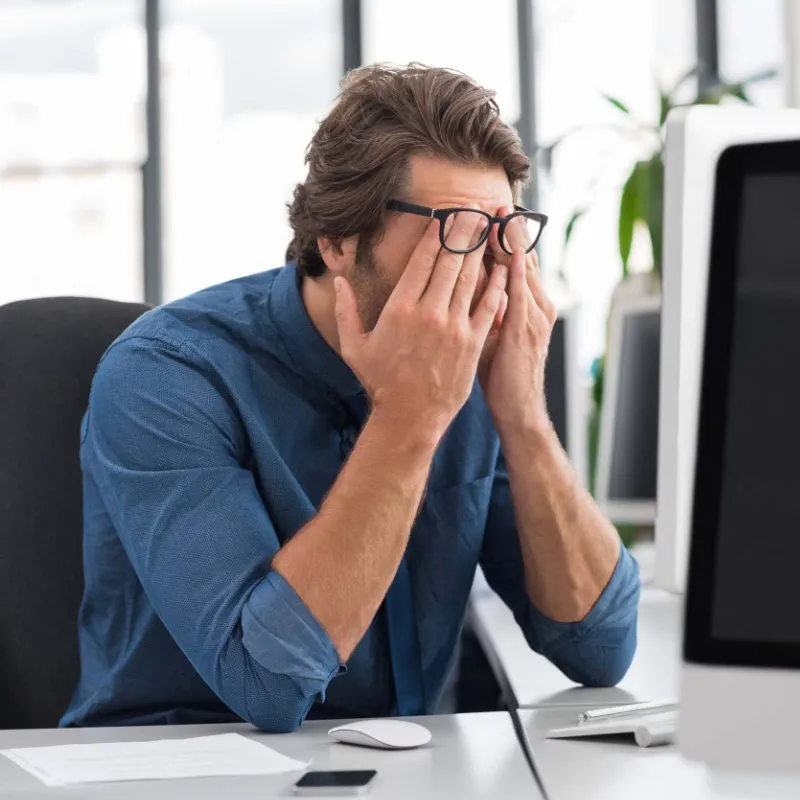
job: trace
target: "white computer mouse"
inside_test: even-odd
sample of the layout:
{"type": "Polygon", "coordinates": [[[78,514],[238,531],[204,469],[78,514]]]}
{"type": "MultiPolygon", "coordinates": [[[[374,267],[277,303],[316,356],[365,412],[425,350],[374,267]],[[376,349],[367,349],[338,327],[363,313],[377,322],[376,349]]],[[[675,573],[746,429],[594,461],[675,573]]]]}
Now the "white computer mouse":
{"type": "Polygon", "coordinates": [[[351,722],[331,729],[328,734],[338,742],[382,749],[409,749],[419,747],[429,743],[432,738],[430,731],[421,725],[405,721],[392,719],[371,719],[351,722]]]}

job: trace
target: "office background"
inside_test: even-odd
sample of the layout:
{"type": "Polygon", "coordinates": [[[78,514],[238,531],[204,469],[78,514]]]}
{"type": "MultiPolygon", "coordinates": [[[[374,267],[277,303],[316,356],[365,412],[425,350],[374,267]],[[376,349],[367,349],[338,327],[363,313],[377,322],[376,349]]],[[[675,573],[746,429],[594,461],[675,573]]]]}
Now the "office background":
{"type": "MultiPolygon", "coordinates": [[[[577,356],[584,372],[604,349],[609,298],[621,275],[616,223],[621,187],[634,161],[653,144],[625,132],[626,121],[602,95],[620,98],[640,121],[657,121],[659,91],[699,62],[698,82],[732,81],[770,69],[775,75],[749,89],[753,103],[770,108],[785,105],[789,91],[783,0],[521,0],[436,0],[67,0],[0,0],[0,303],[37,296],[80,295],[159,304],[220,281],[283,264],[289,232],[284,205],[304,172],[303,151],[316,123],[333,101],[343,71],[361,63],[414,60],[461,69],[496,90],[504,117],[517,126],[529,154],[538,153],[536,171],[525,201],[552,218],[540,250],[544,271],[581,305],[577,356]],[[564,231],[575,209],[588,209],[564,248],[564,231]]],[[[630,261],[631,271],[650,268],[646,237],[636,235],[630,261]]]]}
{"type": "MultiPolygon", "coordinates": [[[[573,460],[587,454],[597,473],[594,494],[643,565],[637,656],[619,687],[578,689],[549,662],[532,652],[508,608],[477,577],[460,658],[460,674],[447,707],[461,712],[509,708],[503,713],[429,718],[438,746],[422,770],[371,752],[368,763],[385,774],[380,796],[535,796],[534,779],[552,797],[722,797],[675,747],[657,748],[644,756],[617,743],[566,743],[547,740],[548,730],[575,722],[577,709],[678,698],[684,619],[697,621],[697,586],[685,599],[683,561],[690,523],[677,512],[686,495],[683,465],[677,454],[692,437],[684,341],[706,320],[699,303],[687,310],[684,296],[665,280],[663,305],[656,280],[619,284],[623,274],[618,229],[623,186],[637,160],[650,159],[659,146],[659,89],[681,83],[678,103],[725,82],[761,77],[744,88],[754,105],[771,109],[800,105],[800,0],[0,0],[0,306],[25,298],[76,295],[161,304],[202,287],[263,269],[281,266],[289,237],[285,206],[295,183],[304,176],[303,152],[316,123],[334,100],[340,78],[349,68],[376,61],[407,62],[409,59],[461,69],[496,91],[505,118],[518,128],[526,150],[536,159],[525,203],[551,217],[541,248],[541,263],[560,310],[547,369],[551,416],[573,460]],[[597,357],[604,354],[605,402],[590,407],[572,402],[601,385],[597,357]],[[676,357],[671,373],[663,371],[664,318],[671,319],[676,357]],[[655,552],[641,529],[651,527],[660,500],[655,552]],[[671,448],[666,470],[655,459],[671,448]]],[[[72,443],[98,353],[142,307],[108,307],[105,328],[95,314],[68,313],[60,301],[6,307],[6,376],[16,391],[0,394],[19,415],[6,414],[6,518],[15,548],[1,563],[6,601],[1,638],[15,644],[0,661],[0,728],[51,726],[61,715],[77,666],[72,630],[81,589],[79,475],[72,443]],[[38,602],[19,603],[20,596],[57,597],[44,619],[38,602]],[[57,476],[42,504],[40,476],[57,476]],[[25,453],[26,478],[18,479],[16,453],[25,453]]],[[[713,740],[743,742],[740,750],[729,748],[729,761],[746,769],[755,742],[771,752],[781,728],[753,725],[743,732],[740,700],[790,722],[797,703],[796,671],[781,670],[781,688],[764,701],[763,685],[737,696],[730,724],[720,725],[705,690],[680,703],[713,721],[713,740]]],[[[279,747],[305,759],[313,750],[316,766],[364,765],[328,745],[325,725],[282,739],[279,747]]],[[[0,747],[137,737],[120,730],[0,732],[0,747]]],[[[669,222],[673,234],[691,218],[687,242],[709,223],[684,191],[683,165],[671,171],[679,214],[669,222]]],[[[628,271],[645,277],[653,265],[647,230],[638,224],[630,248],[628,271]]],[[[693,279],[709,267],[702,246],[688,262],[675,249],[664,273],[693,279]]],[[[32,780],[0,756],[0,786],[32,793],[32,780]]],[[[673,133],[672,150],[704,145],[704,131],[673,133]]],[[[769,557],[780,558],[779,524],[769,534],[769,557]]],[[[287,794],[286,785],[273,778],[267,790],[287,794]]],[[[731,142],[748,133],[731,125],[731,142]]],[[[206,797],[226,793],[209,782],[206,797]]],[[[94,303],[66,301],[73,311],[94,303]]]]}

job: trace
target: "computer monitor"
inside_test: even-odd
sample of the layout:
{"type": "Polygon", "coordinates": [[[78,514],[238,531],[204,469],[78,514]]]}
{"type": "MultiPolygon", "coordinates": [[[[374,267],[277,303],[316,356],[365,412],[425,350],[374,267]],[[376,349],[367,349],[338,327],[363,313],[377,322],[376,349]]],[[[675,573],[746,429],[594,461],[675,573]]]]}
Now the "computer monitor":
{"type": "Polygon", "coordinates": [[[658,430],[660,309],[660,297],[656,295],[622,296],[615,301],[609,318],[607,350],[604,377],[604,389],[597,456],[596,498],[601,509],[614,523],[651,524],[655,521],[658,430]]]}
{"type": "Polygon", "coordinates": [[[655,576],[657,585],[671,592],[681,592],[685,590],[692,496],[699,387],[714,187],[717,159],[728,146],[741,143],[794,138],[800,134],[800,110],[768,111],[742,107],[699,106],[671,112],[666,125],[664,224],[662,271],[662,322],[660,376],[655,576]]]}
{"type": "Polygon", "coordinates": [[[800,770],[797,727],[800,714],[800,370],[800,133],[791,141],[765,141],[724,148],[717,161],[703,338],[701,349],[700,389],[685,626],[683,683],[680,740],[685,754],[724,768],[800,770]]]}
{"type": "Polygon", "coordinates": [[[580,377],[577,346],[577,328],[579,316],[578,305],[571,304],[560,308],[553,328],[547,360],[545,366],[545,394],[549,416],[561,443],[570,458],[571,462],[583,485],[587,484],[587,470],[586,439],[580,377]]]}

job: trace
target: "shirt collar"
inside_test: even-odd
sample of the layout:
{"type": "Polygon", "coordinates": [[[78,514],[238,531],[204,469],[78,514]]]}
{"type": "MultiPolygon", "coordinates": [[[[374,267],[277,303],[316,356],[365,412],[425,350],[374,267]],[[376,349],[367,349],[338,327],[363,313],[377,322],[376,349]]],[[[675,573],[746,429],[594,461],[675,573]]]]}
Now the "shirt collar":
{"type": "Polygon", "coordinates": [[[287,352],[293,369],[312,385],[339,399],[362,397],[366,394],[356,376],[340,356],[332,349],[313,325],[303,302],[300,285],[301,277],[294,263],[289,263],[278,271],[273,283],[269,299],[269,311],[283,345],[287,352]]]}

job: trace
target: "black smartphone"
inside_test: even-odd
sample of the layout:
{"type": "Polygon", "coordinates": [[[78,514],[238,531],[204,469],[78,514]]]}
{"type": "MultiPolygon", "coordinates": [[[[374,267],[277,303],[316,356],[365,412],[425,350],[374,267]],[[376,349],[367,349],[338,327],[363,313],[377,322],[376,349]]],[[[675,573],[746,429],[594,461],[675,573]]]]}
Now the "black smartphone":
{"type": "Polygon", "coordinates": [[[352,770],[348,771],[309,771],[294,786],[294,794],[300,796],[350,796],[363,794],[368,791],[374,778],[378,773],[374,770],[352,770]]]}

